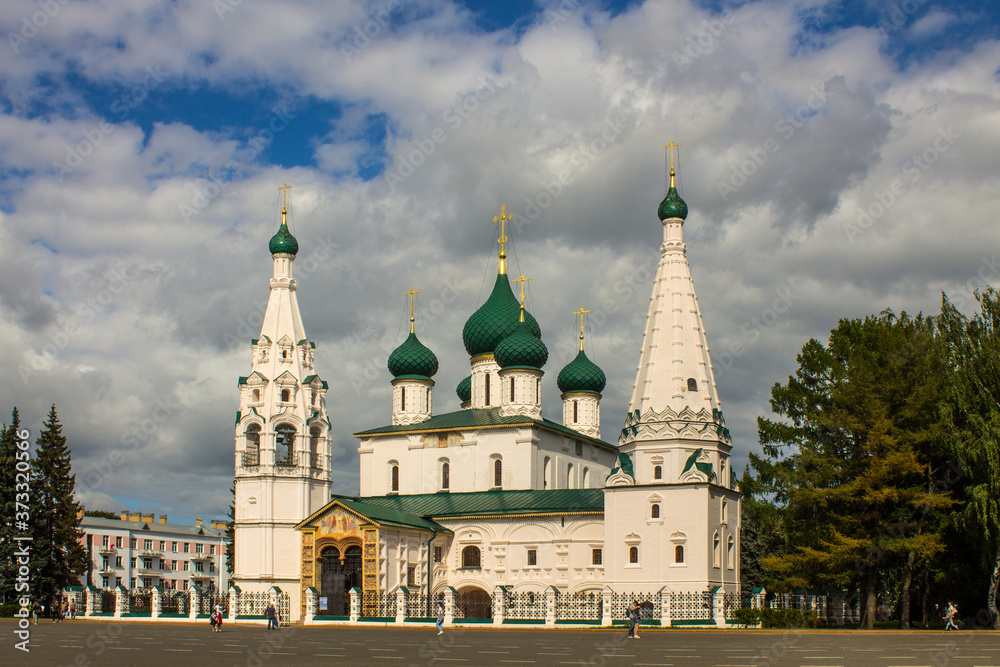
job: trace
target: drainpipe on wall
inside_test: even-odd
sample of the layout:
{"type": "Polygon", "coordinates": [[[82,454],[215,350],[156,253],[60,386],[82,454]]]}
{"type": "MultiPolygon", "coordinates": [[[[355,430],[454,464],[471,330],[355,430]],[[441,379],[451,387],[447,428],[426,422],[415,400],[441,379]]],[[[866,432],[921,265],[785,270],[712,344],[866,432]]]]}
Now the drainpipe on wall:
{"type": "Polygon", "coordinates": [[[427,579],[427,589],[428,593],[427,606],[427,616],[430,617],[432,608],[431,593],[432,590],[431,585],[432,559],[432,544],[437,535],[437,532],[432,530],[432,536],[427,543],[428,551],[427,562],[428,566],[427,579]]]}

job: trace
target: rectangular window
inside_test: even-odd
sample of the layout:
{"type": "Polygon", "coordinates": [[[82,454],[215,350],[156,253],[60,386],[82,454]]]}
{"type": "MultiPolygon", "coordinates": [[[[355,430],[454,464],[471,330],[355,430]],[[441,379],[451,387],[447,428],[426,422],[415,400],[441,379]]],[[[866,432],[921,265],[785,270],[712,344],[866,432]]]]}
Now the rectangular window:
{"type": "Polygon", "coordinates": [[[103,546],[107,549],[110,545],[110,536],[106,535],[104,536],[103,537],[103,546]]]}
{"type": "Polygon", "coordinates": [[[203,553],[203,545],[201,544],[196,544],[195,547],[195,554],[199,554],[203,553]]]}
{"type": "Polygon", "coordinates": [[[434,562],[438,562],[438,563],[442,561],[442,546],[434,546],[433,557],[434,562]]]}
{"type": "Polygon", "coordinates": [[[592,551],[592,565],[602,565],[602,549],[598,548],[594,548],[592,551]]]}
{"type": "Polygon", "coordinates": [[[166,545],[165,541],[160,540],[159,543],[158,547],[161,552],[166,550],[165,543],[166,545]]]}
{"type": "Polygon", "coordinates": [[[131,568],[134,569],[136,568],[136,564],[137,560],[135,557],[132,557],[131,560],[131,568]]]}
{"type": "Polygon", "coordinates": [[[106,589],[109,588],[109,579],[107,576],[103,576],[102,579],[102,587],[106,589]]]}
{"type": "Polygon", "coordinates": [[[144,540],[144,549],[147,550],[151,551],[153,548],[153,540],[149,539],[145,539],[147,540],[144,540]]]}
{"type": "Polygon", "coordinates": [[[183,571],[187,571],[189,570],[188,565],[188,561],[183,561],[182,564],[182,569],[183,571]]]}
{"type": "Polygon", "coordinates": [[[122,537],[120,536],[116,536],[115,541],[116,547],[121,549],[122,545],[122,537]]]}
{"type": "Polygon", "coordinates": [[[150,578],[143,578],[143,586],[146,588],[151,588],[152,586],[152,579],[150,578]]]}
{"type": "Polygon", "coordinates": [[[527,566],[537,566],[537,549],[527,549],[527,566]]]}
{"type": "Polygon", "coordinates": [[[195,564],[195,571],[198,572],[202,572],[204,571],[203,564],[201,561],[196,561],[195,564]]]}
{"type": "Polygon", "coordinates": [[[183,553],[189,553],[189,543],[183,543],[183,553]]]}
{"type": "Polygon", "coordinates": [[[409,566],[407,570],[407,586],[416,586],[416,581],[415,572],[416,568],[413,566],[409,566]]]}
{"type": "Polygon", "coordinates": [[[173,553],[177,553],[178,549],[177,544],[177,542],[171,542],[171,550],[173,553]]]}
{"type": "Polygon", "coordinates": [[[186,580],[182,582],[182,587],[184,591],[188,590],[188,581],[186,580]]]}
{"type": "Polygon", "coordinates": [[[147,558],[144,558],[143,560],[142,558],[143,568],[148,569],[152,569],[152,560],[147,558]]]}
{"type": "Polygon", "coordinates": [[[210,562],[209,563],[209,572],[214,573],[215,571],[214,567],[214,563],[210,562]]]}
{"type": "Polygon", "coordinates": [[[211,555],[215,555],[215,545],[210,545],[209,548],[209,554],[211,555]]]}
{"type": "Polygon", "coordinates": [[[107,558],[103,558],[103,564],[102,569],[107,570],[109,569],[109,562],[107,558]]]}
{"type": "Polygon", "coordinates": [[[130,548],[132,549],[136,549],[137,545],[137,539],[133,537],[131,538],[130,539],[130,548]]]}
{"type": "Polygon", "coordinates": [[[116,556],[115,563],[115,567],[117,568],[121,568],[122,566],[122,557],[120,556],[116,556]]]}

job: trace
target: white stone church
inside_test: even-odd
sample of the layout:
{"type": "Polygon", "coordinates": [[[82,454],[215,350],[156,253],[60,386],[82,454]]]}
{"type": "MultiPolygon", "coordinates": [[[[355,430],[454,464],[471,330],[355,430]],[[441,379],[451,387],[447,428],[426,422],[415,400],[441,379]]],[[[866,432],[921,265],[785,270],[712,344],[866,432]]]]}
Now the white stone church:
{"type": "Polygon", "coordinates": [[[487,616],[495,589],[533,596],[552,589],[580,597],[610,589],[633,592],[739,591],[740,496],[730,461],[732,445],[719,403],[708,346],[681,234],[688,209],[676,190],[672,167],[669,191],[657,210],[664,234],[630,404],[615,443],[600,439],[600,403],[606,375],[586,356],[581,325],[579,354],[556,375],[562,401],[562,423],[542,418],[541,389],[548,353],[536,321],[515,295],[506,271],[501,212],[501,248],[493,292],[468,319],[462,332],[471,372],[457,387],[462,410],[435,414],[433,396],[438,360],[412,331],[409,336],[388,358],[393,395],[391,424],[359,431],[360,496],[339,496],[331,486],[331,428],[326,407],[328,387],[314,369],[315,345],[308,340],[297,304],[293,265],[299,246],[287,227],[284,206],[281,226],[268,245],[273,258],[270,298],[259,337],[251,342],[251,374],[239,379],[240,404],[235,431],[236,477],[235,582],[243,592],[264,592],[276,587],[289,594],[291,621],[305,616],[307,591],[319,600],[315,613],[346,617],[352,588],[371,600],[401,589],[430,601],[448,589],[487,616]]]}

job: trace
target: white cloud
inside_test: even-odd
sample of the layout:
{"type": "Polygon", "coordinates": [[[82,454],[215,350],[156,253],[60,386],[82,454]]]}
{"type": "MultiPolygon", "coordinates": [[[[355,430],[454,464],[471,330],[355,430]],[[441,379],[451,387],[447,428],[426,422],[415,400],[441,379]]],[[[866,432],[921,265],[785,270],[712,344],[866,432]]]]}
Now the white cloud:
{"type": "MultiPolygon", "coordinates": [[[[518,38],[474,29],[467,12],[435,3],[409,4],[348,61],[342,48],[380,3],[242,4],[220,22],[208,3],[133,3],[126,8],[69,3],[19,56],[4,58],[1,91],[13,105],[0,113],[0,160],[6,205],[0,223],[0,342],[13,352],[0,359],[6,378],[0,405],[17,405],[35,430],[52,402],[58,405],[90,503],[118,497],[188,516],[223,515],[228,505],[237,378],[248,369],[247,349],[230,342],[255,337],[252,323],[272,269],[265,245],[276,227],[277,184],[292,182],[293,230],[300,242],[298,295],[321,375],[329,381],[342,493],[356,489],[356,447],[350,433],[389,421],[387,352],[402,340],[403,291],[423,288],[417,332],[441,359],[435,403],[441,410],[458,408],[454,387],[469,371],[460,329],[490,288],[493,217],[503,203],[530,222],[514,230],[514,268],[533,277],[529,301],[552,352],[545,380],[546,417],[560,418],[554,377],[575,346],[573,309],[594,307],[587,351],[610,376],[603,407],[605,437],[614,441],[633,379],[660,231],[654,212],[663,194],[662,143],[679,139],[681,188],[691,210],[684,232],[738,461],[756,444],[754,417],[766,413],[769,387],[793,371],[795,354],[808,337],[824,338],[840,317],[861,316],[886,309],[936,312],[942,290],[968,296],[997,244],[998,186],[993,167],[1000,143],[996,81],[1000,44],[986,39],[968,53],[947,53],[901,70],[882,53],[878,29],[853,28],[803,40],[802,15],[782,3],[752,3],[721,19],[685,2],[637,4],[614,18],[583,6],[553,22],[541,18],[518,38]],[[87,109],[81,91],[68,84],[36,90],[36,76],[77,69],[94,82],[140,86],[148,66],[168,73],[163,90],[202,86],[236,91],[252,81],[293,97],[337,102],[344,114],[312,132],[317,168],[269,166],[238,140],[177,121],[155,124],[147,136],[131,117],[101,130],[101,109],[87,109]],[[393,184],[356,176],[368,114],[384,114],[393,184]],[[890,204],[856,235],[859,216],[903,178],[890,204]],[[75,111],[31,118],[24,110],[53,100],[74,100],[75,111]],[[926,168],[909,169],[949,129],[955,138],[926,168]],[[89,138],[96,145],[61,179],[55,167],[89,138]],[[749,160],[751,175],[724,198],[718,186],[749,160]],[[86,478],[117,452],[121,459],[109,474],[86,478]],[[774,317],[767,310],[789,288],[788,309],[774,317]],[[240,167],[215,184],[210,177],[233,160],[240,167]],[[330,259],[316,260],[320,248],[334,248],[330,259]],[[18,367],[33,371],[22,384],[18,367]]],[[[35,4],[6,3],[0,18],[8,28],[35,4]]]]}

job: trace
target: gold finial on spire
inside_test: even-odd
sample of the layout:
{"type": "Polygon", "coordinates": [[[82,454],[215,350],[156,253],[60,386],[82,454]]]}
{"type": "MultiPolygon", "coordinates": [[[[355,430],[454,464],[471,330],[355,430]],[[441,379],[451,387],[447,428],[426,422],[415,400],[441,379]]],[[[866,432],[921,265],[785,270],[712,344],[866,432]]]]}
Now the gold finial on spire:
{"type": "Polygon", "coordinates": [[[287,190],[294,187],[286,183],[282,186],[277,189],[282,192],[283,201],[282,202],[282,224],[286,224],[287,206],[287,190]]]}
{"type": "MultiPolygon", "coordinates": [[[[679,148],[682,144],[671,141],[666,145],[662,147],[665,149],[670,148],[670,168],[669,175],[670,179],[669,183],[669,187],[675,187],[674,153],[674,149],[675,147],[679,148]]],[[[666,151],[665,153],[665,159],[666,157],[666,151]]]]}
{"type": "Polygon", "coordinates": [[[590,310],[585,310],[582,306],[579,311],[576,311],[572,314],[576,315],[580,315],[580,333],[579,337],[580,341],[580,350],[583,351],[584,329],[584,315],[593,312],[590,310]]]}
{"type": "Polygon", "coordinates": [[[521,274],[519,278],[513,280],[520,283],[520,321],[524,323],[524,304],[525,292],[524,294],[525,282],[528,281],[533,280],[533,278],[526,277],[525,275],[521,274]]]}
{"type": "Polygon", "coordinates": [[[493,217],[493,223],[499,222],[501,227],[498,242],[500,243],[499,264],[498,274],[505,274],[506,272],[505,258],[506,260],[505,245],[509,239],[505,233],[505,223],[513,218],[513,215],[507,214],[505,205],[501,205],[501,214],[493,217]]]}
{"type": "Polygon", "coordinates": [[[414,299],[415,295],[421,293],[421,290],[415,290],[412,287],[409,292],[403,294],[410,297],[410,333],[415,333],[414,322],[415,324],[414,309],[414,299]]]}

